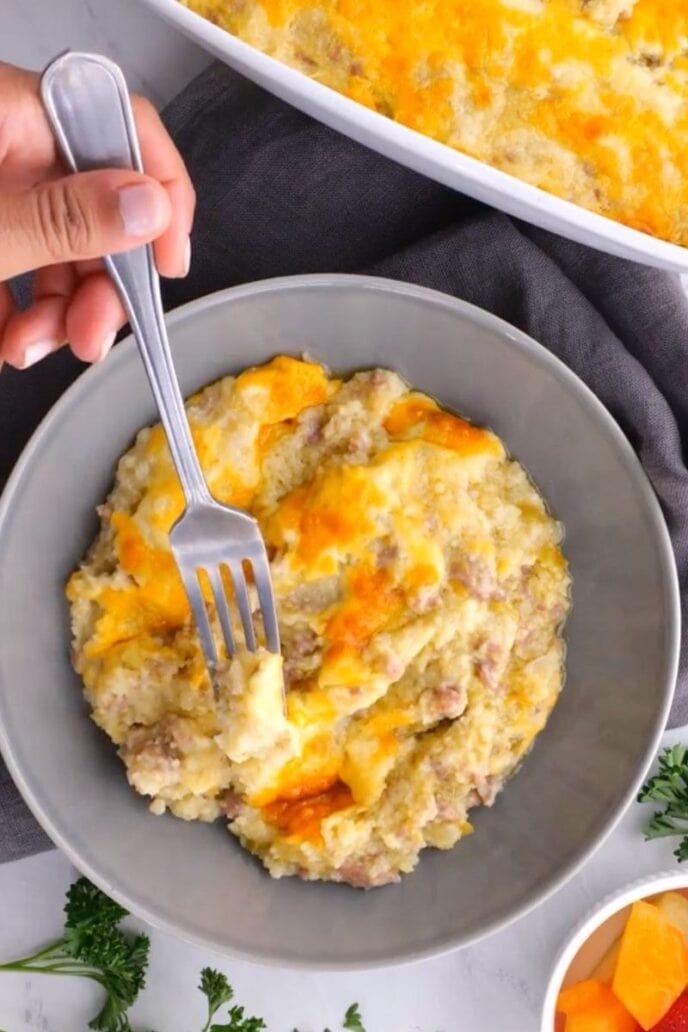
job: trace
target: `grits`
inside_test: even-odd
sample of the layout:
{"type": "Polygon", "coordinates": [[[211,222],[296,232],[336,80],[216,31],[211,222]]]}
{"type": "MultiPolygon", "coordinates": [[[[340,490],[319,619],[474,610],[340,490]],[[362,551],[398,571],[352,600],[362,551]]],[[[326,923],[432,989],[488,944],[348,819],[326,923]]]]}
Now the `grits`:
{"type": "Polygon", "coordinates": [[[168,532],[184,503],[160,425],[143,430],[118,465],[115,486],[100,512],[101,532],[66,588],[72,611],[73,655],[95,721],[117,745],[131,785],[150,800],[150,810],[209,822],[223,815],[232,831],[275,877],[290,874],[369,887],[393,881],[413,868],[423,846],[449,848],[470,831],[469,809],[492,802],[544,726],[563,683],[563,644],[559,632],[568,608],[569,575],[559,546],[561,531],[524,471],[492,433],[451,415],[387,370],[366,371],[340,382],[315,363],[282,357],[206,388],[187,402],[194,437],[211,490],[221,500],[249,508],[259,519],[269,549],[284,655],[241,652],[221,669],[216,702],[197,645],[186,599],[168,545],[168,532]],[[287,713],[282,710],[282,679],[287,689],[287,713]]]}
{"type": "Polygon", "coordinates": [[[354,0],[180,0],[186,6],[252,46],[376,112],[537,187],[634,228],[679,244],[688,245],[688,3],[684,0],[376,0],[371,4],[354,0]]]}

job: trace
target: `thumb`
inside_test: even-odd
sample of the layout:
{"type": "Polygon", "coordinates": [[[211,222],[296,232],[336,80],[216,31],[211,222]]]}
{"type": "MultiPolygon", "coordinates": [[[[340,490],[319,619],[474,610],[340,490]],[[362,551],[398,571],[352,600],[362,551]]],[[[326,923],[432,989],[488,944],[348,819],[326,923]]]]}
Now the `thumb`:
{"type": "Polygon", "coordinates": [[[157,238],[166,228],[171,218],[171,206],[166,190],[157,180],[131,171],[104,170],[69,175],[60,179],[41,183],[30,190],[13,193],[0,193],[0,281],[46,265],[101,257],[106,254],[123,251],[157,238]]]}

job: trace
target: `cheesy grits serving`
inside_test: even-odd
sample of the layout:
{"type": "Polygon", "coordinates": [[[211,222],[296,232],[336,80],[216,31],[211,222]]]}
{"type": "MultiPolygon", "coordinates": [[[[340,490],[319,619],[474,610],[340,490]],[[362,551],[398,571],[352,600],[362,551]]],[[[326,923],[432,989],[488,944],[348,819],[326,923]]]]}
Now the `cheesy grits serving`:
{"type": "Polygon", "coordinates": [[[248,43],[347,96],[426,135],[563,198],[640,230],[688,246],[688,5],[687,0],[374,0],[182,0],[186,5],[248,43]]]}
{"type": "Polygon", "coordinates": [[[282,654],[240,652],[222,667],[213,693],[168,542],[168,533],[184,504],[161,426],[144,429],[119,463],[114,488],[100,511],[101,530],[82,564],[69,580],[74,658],[95,721],[115,742],[134,790],[149,798],[151,811],[206,821],[222,817],[247,849],[259,856],[272,875],[341,881],[363,887],[383,885],[412,869],[425,845],[448,849],[471,830],[470,809],[490,804],[543,729],[563,683],[563,647],[560,630],[568,608],[569,575],[560,547],[561,532],[521,465],[509,457],[497,436],[447,412],[388,370],[371,370],[340,381],[314,362],[282,357],[206,387],[186,403],[195,441],[210,488],[220,500],[250,509],[260,522],[269,552],[283,646],[282,654]]]}

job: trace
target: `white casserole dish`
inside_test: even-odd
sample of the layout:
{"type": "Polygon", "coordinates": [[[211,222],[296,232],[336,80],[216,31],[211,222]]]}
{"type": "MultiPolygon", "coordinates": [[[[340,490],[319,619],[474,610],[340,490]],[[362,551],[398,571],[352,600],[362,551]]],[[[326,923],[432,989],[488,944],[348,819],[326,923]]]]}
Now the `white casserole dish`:
{"type": "Polygon", "coordinates": [[[220,59],[267,90],[329,126],[388,157],[456,190],[523,220],[609,253],[661,268],[688,273],[688,248],[672,244],[628,227],[543,191],[379,114],[266,55],[191,11],[176,0],[140,0],[220,59]]]}

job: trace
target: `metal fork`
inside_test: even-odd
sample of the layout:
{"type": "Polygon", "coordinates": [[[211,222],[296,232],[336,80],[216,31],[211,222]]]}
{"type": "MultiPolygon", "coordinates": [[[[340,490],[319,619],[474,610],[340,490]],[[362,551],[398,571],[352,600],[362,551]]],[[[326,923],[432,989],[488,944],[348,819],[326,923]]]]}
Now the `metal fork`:
{"type": "MultiPolygon", "coordinates": [[[[202,588],[202,579],[207,577],[228,656],[235,654],[237,648],[227,590],[230,577],[248,651],[256,651],[257,643],[245,566],[250,565],[262,614],[265,644],[270,651],[279,652],[280,646],[277,619],[266,548],[256,519],[244,510],[219,503],[209,492],[194,446],[169,347],[161,301],[159,280],[150,245],[103,259],[125,307],[152,388],[186,500],[186,508],[170,531],[170,543],[189,601],[212,682],[220,658],[202,588]]],[[[42,101],[66,163],[75,172],[107,167],[143,169],[130,101],[123,74],[117,65],[102,56],[67,52],[49,65],[41,80],[42,101]]]]}

